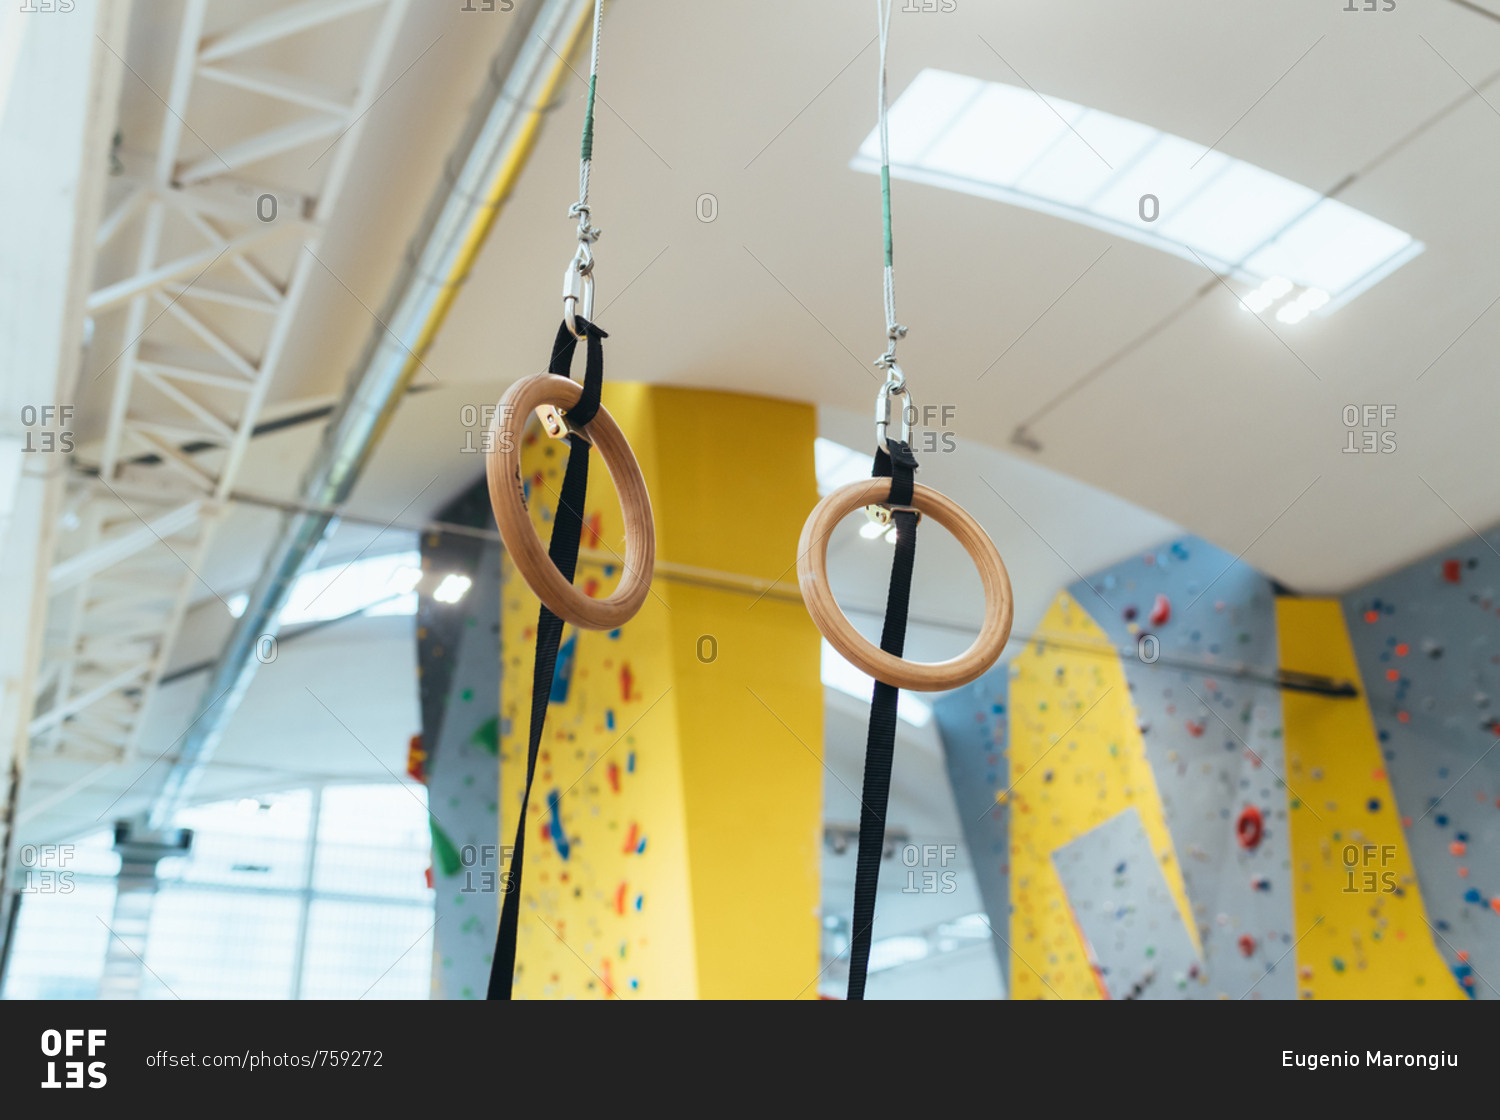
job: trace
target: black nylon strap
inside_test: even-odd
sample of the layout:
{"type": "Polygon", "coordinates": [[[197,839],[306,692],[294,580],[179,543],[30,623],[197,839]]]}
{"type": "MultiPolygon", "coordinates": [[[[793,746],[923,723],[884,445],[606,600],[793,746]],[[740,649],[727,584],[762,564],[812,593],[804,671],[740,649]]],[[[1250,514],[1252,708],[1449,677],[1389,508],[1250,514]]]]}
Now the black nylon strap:
{"type": "MultiPolygon", "coordinates": [[[[504,897],[486,999],[511,999],[519,920],[519,907],[529,803],[564,622],[543,604],[537,624],[526,778],[510,865],[504,879],[504,897]]],[[[576,570],[585,507],[590,444],[580,435],[569,436],[569,454],[549,542],[549,559],[571,584],[576,570]]],[[[580,317],[577,322],[587,335],[585,381],[579,403],[565,413],[570,426],[580,426],[593,419],[599,407],[603,372],[602,340],[607,334],[580,317]]],[[[577,341],[565,322],[560,328],[549,365],[549,373],[568,377],[577,341]]]]}
{"type": "MultiPolygon", "coordinates": [[[[886,816],[893,760],[899,689],[877,679],[874,686],[866,750],[855,886],[847,999],[860,1001],[864,998],[880,865],[884,846],[886,816]]],[[[893,512],[897,536],[880,648],[898,657],[903,655],[916,546],[917,514],[906,509],[893,512]]],[[[911,504],[916,461],[906,442],[889,441],[889,451],[877,450],[873,476],[892,478],[889,504],[902,507],[911,504]]]]}

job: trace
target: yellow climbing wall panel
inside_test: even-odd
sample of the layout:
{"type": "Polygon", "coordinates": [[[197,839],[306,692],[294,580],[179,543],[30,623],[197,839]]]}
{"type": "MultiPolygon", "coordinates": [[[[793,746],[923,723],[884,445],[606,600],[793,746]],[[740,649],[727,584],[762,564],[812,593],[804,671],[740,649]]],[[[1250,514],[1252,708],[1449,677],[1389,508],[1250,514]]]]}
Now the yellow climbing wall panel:
{"type": "Polygon", "coordinates": [[[1352,648],[1338,601],[1282,598],[1276,604],[1281,667],[1356,682],[1361,698],[1343,699],[1287,690],[1282,694],[1293,872],[1299,992],[1303,997],[1344,999],[1465,998],[1435,947],[1352,648]]]}
{"type": "MultiPolygon", "coordinates": [[[[549,708],[529,814],[515,993],[527,998],[815,998],[819,959],[822,702],[818,634],[799,603],[659,574],[640,614],[616,633],[565,630],[559,662],[567,693],[549,708]]],[[[769,580],[788,579],[803,518],[817,501],[813,459],[816,418],[811,406],[734,394],[611,383],[603,401],[631,440],[652,497],[659,561],[769,580]],[[749,447],[775,470],[746,472],[742,449],[749,447]]],[[[523,786],[538,601],[506,560],[503,571],[501,721],[502,838],[511,840],[523,786]]],[[[542,435],[529,424],[522,458],[533,523],[547,536],[566,460],[566,446],[542,435]]],[[[607,472],[595,454],[591,460],[583,546],[623,554],[623,523],[607,472]]],[[[584,562],[575,581],[598,597],[612,592],[620,568],[584,562]]]]}
{"type": "MultiPolygon", "coordinates": [[[[1119,658],[1055,645],[1041,638],[1031,641],[1012,662],[1010,688],[1009,792],[998,795],[1010,803],[1012,998],[1098,999],[1104,995],[1050,856],[1058,848],[1134,805],[1189,933],[1201,953],[1186,891],[1119,658]]],[[[1068,593],[1058,594],[1036,633],[1073,645],[1109,646],[1108,636],[1068,593]]]]}

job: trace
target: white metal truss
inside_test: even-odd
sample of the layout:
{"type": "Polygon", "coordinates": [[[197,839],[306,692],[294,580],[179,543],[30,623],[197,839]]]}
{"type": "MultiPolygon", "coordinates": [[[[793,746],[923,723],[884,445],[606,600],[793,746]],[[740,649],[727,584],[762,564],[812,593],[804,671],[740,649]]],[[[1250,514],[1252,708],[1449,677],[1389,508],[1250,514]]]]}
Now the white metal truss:
{"type": "MultiPolygon", "coordinates": [[[[104,373],[114,378],[107,427],[97,453],[97,476],[71,482],[60,539],[69,541],[51,567],[45,647],[30,730],[32,754],[108,764],[133,757],[143,712],[161,676],[185,611],[205,590],[197,575],[286,346],[312,271],[320,237],[346,179],[362,120],[376,102],[409,0],[306,0],[266,12],[263,5],[235,4],[218,11],[206,0],[186,0],[165,97],[154,153],[119,146],[116,181],[97,229],[98,266],[86,307],[93,333],[118,326],[123,352],[104,373]],[[294,155],[311,170],[296,189],[273,186],[275,160],[294,155]],[[326,44],[334,40],[353,87],[329,85],[326,44]]],[[[123,81],[145,82],[133,69],[123,81]]]]}

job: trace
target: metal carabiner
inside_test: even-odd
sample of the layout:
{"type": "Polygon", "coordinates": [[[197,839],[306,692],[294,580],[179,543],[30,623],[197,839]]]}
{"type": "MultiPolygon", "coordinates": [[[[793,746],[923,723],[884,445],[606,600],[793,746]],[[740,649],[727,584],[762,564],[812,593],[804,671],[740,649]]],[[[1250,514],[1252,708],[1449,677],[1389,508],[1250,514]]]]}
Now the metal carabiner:
{"type": "MultiPolygon", "coordinates": [[[[887,379],[879,390],[875,412],[875,427],[878,449],[886,448],[891,417],[892,397],[909,395],[900,366],[892,360],[887,365],[887,379]]],[[[900,406],[900,441],[909,444],[911,431],[910,412],[907,403],[903,401],[900,406]]]]}
{"type": "Polygon", "coordinates": [[[581,242],[577,252],[565,271],[563,287],[563,304],[564,322],[571,333],[579,340],[586,336],[578,332],[576,324],[578,317],[592,323],[594,287],[592,272],[593,258],[586,242],[581,242]]]}
{"type": "MultiPolygon", "coordinates": [[[[878,393],[875,415],[875,426],[878,449],[888,450],[888,430],[892,422],[891,413],[893,397],[900,396],[900,441],[909,445],[911,432],[911,418],[910,397],[901,368],[888,353],[877,363],[887,370],[887,376],[878,393]]],[[[915,512],[920,521],[921,513],[910,506],[894,506],[885,503],[866,506],[865,511],[869,520],[880,525],[891,525],[893,512],[897,510],[915,512]]]]}

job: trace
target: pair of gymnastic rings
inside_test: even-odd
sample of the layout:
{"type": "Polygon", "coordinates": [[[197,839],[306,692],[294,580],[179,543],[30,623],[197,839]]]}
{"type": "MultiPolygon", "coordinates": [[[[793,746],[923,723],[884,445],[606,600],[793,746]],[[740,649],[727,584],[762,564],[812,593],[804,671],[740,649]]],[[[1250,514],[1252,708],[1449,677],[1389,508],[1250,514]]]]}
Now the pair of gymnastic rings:
{"type": "MultiPolygon", "coordinates": [[[[843,657],[872,677],[900,689],[935,691],[954,689],[975,680],[996,662],[1008,640],[1012,619],[1012,593],[1008,574],[997,548],[979,523],[953,499],[930,487],[914,483],[910,506],[890,506],[891,479],[879,477],[846,484],[823,497],[805,522],[798,545],[797,574],[805,605],[819,630],[843,657]],[[911,662],[881,650],[858,633],[835,601],[827,575],[828,539],[841,518],[864,506],[882,510],[909,509],[930,516],[950,531],[977,564],[986,604],[980,633],[968,649],[953,659],[931,663],[911,662]]],[[[489,491],[499,530],[518,572],[542,602],[561,619],[585,630],[613,630],[636,615],[649,592],[655,564],[654,522],[648,491],[638,462],[618,425],[602,404],[591,421],[575,430],[566,427],[566,413],[582,396],[582,386],[571,378],[541,373],[513,384],[502,397],[491,424],[496,432],[487,461],[489,491]],[[520,426],[535,413],[549,433],[582,435],[601,454],[620,499],[625,525],[625,549],[621,582],[608,598],[589,598],[560,572],[529,520],[522,480],[520,426]]]]}

